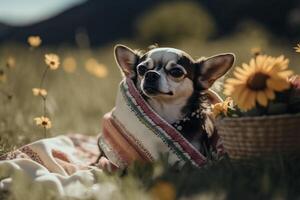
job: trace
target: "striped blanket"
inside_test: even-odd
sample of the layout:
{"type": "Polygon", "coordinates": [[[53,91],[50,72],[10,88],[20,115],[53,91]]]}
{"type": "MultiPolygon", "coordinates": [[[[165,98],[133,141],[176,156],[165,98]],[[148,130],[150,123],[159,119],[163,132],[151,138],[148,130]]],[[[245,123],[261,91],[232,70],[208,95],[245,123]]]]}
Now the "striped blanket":
{"type": "MultiPolygon", "coordinates": [[[[116,102],[116,107],[110,112],[105,115],[103,119],[103,131],[99,141],[99,145],[106,156],[110,161],[121,168],[125,167],[133,161],[135,160],[147,162],[155,160],[159,158],[160,154],[168,153],[170,163],[176,163],[183,164],[189,162],[196,166],[201,167],[206,163],[206,158],[173,127],[158,115],[145,101],[136,88],[132,80],[128,78],[121,82],[119,91],[116,102]]],[[[223,153],[223,148],[218,136],[214,135],[213,141],[214,149],[219,153],[223,153]]],[[[211,93],[211,98],[219,102],[219,98],[213,93],[211,93]]]]}

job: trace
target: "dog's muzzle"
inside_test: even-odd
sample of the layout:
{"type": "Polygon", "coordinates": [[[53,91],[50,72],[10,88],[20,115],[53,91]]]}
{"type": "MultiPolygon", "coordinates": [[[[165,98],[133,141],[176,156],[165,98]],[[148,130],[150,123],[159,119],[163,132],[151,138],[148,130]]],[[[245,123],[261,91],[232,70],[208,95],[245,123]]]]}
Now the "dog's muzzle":
{"type": "Polygon", "coordinates": [[[150,71],[146,73],[145,76],[145,81],[147,82],[154,83],[152,82],[157,82],[159,80],[160,76],[157,72],[151,71],[150,71]]]}
{"type": "Polygon", "coordinates": [[[146,73],[144,79],[143,89],[146,93],[151,94],[155,94],[159,92],[158,88],[159,84],[160,75],[156,72],[154,71],[150,71],[146,73]]]}

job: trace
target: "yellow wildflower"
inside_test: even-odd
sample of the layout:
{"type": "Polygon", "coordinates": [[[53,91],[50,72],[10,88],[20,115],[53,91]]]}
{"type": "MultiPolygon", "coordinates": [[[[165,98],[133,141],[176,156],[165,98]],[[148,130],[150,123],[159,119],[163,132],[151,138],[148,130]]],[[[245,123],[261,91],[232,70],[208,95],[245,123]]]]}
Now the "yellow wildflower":
{"type": "Polygon", "coordinates": [[[91,58],[86,61],[85,66],[86,70],[91,74],[99,78],[103,78],[107,76],[108,75],[108,71],[106,66],[102,64],[98,63],[97,59],[91,58]]]}
{"type": "Polygon", "coordinates": [[[5,71],[0,69],[0,82],[4,83],[5,82],[7,81],[7,77],[5,73],[3,72],[5,71]]]}
{"type": "Polygon", "coordinates": [[[222,113],[226,116],[227,116],[228,107],[232,106],[233,101],[231,97],[227,97],[225,101],[212,105],[212,111],[213,115],[215,118],[222,113]]]}
{"type": "Polygon", "coordinates": [[[33,88],[32,91],[34,96],[39,96],[46,97],[47,95],[47,91],[45,89],[39,88],[33,88]]]}
{"type": "Polygon", "coordinates": [[[52,124],[49,118],[47,117],[42,116],[40,117],[34,118],[35,121],[37,126],[41,126],[47,129],[50,129],[52,125],[52,124]]]}
{"type": "Polygon", "coordinates": [[[262,49],[259,47],[255,47],[251,49],[251,53],[253,56],[257,56],[261,54],[262,53],[262,49]]]}
{"type": "Polygon", "coordinates": [[[173,185],[168,182],[164,181],[161,181],[157,183],[151,188],[150,192],[152,195],[154,200],[175,200],[176,196],[176,192],[173,185]]]}
{"type": "Polygon", "coordinates": [[[9,68],[14,68],[16,65],[16,60],[11,56],[7,58],[6,63],[6,67],[9,68]]]}
{"type": "Polygon", "coordinates": [[[96,65],[92,71],[92,74],[99,78],[103,78],[107,76],[108,74],[108,72],[106,66],[102,64],[99,64],[97,67],[96,65]]]}
{"type": "Polygon", "coordinates": [[[40,37],[38,36],[29,36],[27,40],[30,46],[33,47],[37,47],[41,45],[42,41],[40,37]]]}
{"type": "Polygon", "coordinates": [[[71,73],[73,73],[76,69],[77,65],[76,60],[72,57],[66,57],[63,61],[63,68],[66,72],[71,73]]]}
{"type": "Polygon", "coordinates": [[[97,60],[93,58],[90,58],[86,60],[85,65],[86,70],[88,71],[93,68],[93,67],[98,65],[98,61],[97,60]]]}
{"type": "Polygon", "coordinates": [[[269,100],[273,100],[275,97],[275,91],[279,92],[288,89],[290,86],[288,79],[293,73],[291,70],[287,70],[288,66],[289,60],[281,56],[277,57],[277,58],[265,55],[260,55],[250,60],[249,64],[244,63],[241,67],[236,67],[234,73],[235,78],[231,78],[227,79],[224,88],[224,94],[232,97],[237,104],[240,109],[246,111],[251,109],[256,106],[256,101],[262,106],[267,106],[269,100]]]}
{"type": "Polygon", "coordinates": [[[45,62],[51,70],[55,70],[59,67],[60,63],[60,60],[58,55],[52,53],[50,54],[46,54],[45,57],[45,62]]]}

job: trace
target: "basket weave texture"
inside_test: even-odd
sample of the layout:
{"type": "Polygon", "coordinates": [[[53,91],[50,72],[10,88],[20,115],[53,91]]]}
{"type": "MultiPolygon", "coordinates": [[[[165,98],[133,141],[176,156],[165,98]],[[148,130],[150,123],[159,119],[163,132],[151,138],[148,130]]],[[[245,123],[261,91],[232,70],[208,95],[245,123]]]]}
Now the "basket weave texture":
{"type": "Polygon", "coordinates": [[[261,157],[273,155],[283,154],[300,153],[300,114],[289,115],[291,114],[286,114],[284,115],[253,117],[227,118],[219,119],[216,122],[217,128],[225,149],[231,159],[251,159],[257,157],[261,157]]]}

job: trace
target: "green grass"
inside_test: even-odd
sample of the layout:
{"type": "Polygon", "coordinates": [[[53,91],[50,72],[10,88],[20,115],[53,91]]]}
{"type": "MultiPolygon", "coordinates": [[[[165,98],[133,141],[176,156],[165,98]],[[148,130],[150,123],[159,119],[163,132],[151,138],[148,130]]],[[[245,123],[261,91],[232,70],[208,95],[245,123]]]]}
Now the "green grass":
{"type": "MultiPolygon", "coordinates": [[[[43,60],[45,53],[53,52],[58,54],[62,59],[67,56],[73,56],[76,60],[78,65],[75,73],[70,74],[60,69],[56,71],[50,71],[46,79],[45,87],[49,92],[47,102],[48,112],[54,126],[48,133],[48,137],[68,133],[79,133],[91,135],[98,135],[101,131],[101,119],[104,114],[113,108],[118,85],[121,79],[120,73],[113,58],[113,44],[95,49],[79,49],[67,46],[55,47],[46,47],[30,50],[26,45],[16,44],[7,44],[0,47],[0,69],[5,67],[5,62],[8,56],[14,56],[18,64],[14,69],[6,70],[8,81],[0,86],[0,91],[10,94],[12,98],[8,100],[7,95],[0,93],[0,155],[17,147],[44,137],[43,130],[35,126],[33,118],[42,115],[42,103],[41,99],[32,95],[31,88],[38,87],[45,65],[43,60]],[[108,67],[109,75],[105,78],[100,79],[88,73],[83,66],[88,57],[93,57],[108,67]]],[[[114,175],[109,178],[119,188],[123,188],[127,184],[129,188],[119,192],[123,195],[137,194],[142,187],[145,191],[160,180],[166,180],[172,183],[176,189],[178,197],[188,196],[197,199],[292,199],[299,198],[299,163],[295,161],[283,161],[279,159],[276,163],[271,164],[263,162],[251,167],[232,164],[227,158],[200,170],[187,167],[179,172],[169,166],[163,165],[163,174],[155,175],[155,165],[143,166],[135,166],[126,173],[114,175]],[[134,186],[130,187],[131,182],[134,186]]],[[[253,31],[249,30],[218,41],[203,42],[189,40],[171,45],[186,51],[196,58],[224,52],[234,52],[237,56],[236,64],[239,65],[243,62],[247,62],[251,56],[250,48],[260,46],[270,55],[277,56],[283,54],[291,59],[290,67],[299,73],[300,56],[293,52],[292,45],[274,39],[259,31],[253,31]]],[[[141,45],[126,41],[124,42],[134,48],[141,48],[141,45]]]]}

